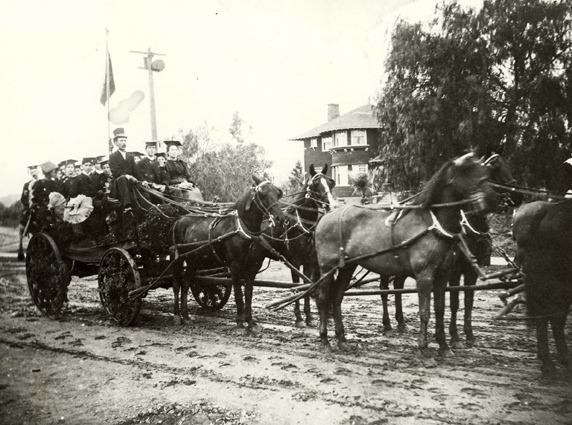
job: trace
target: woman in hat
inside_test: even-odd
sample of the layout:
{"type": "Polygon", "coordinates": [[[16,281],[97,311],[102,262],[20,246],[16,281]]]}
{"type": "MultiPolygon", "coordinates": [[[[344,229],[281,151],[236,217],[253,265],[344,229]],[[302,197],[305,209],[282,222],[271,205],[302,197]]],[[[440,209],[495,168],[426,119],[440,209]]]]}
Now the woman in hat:
{"type": "Polygon", "coordinates": [[[166,163],[167,181],[170,188],[170,193],[175,197],[181,197],[187,199],[193,199],[192,192],[194,192],[195,185],[191,178],[191,176],[186,162],[179,158],[181,143],[178,141],[165,141],[167,148],[167,159],[166,163]]]}

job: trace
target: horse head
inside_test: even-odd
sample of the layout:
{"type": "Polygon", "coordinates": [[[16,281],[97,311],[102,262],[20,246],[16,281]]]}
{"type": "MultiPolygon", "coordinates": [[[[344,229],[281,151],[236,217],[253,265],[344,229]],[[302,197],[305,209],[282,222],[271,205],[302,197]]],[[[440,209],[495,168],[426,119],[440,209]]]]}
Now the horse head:
{"type": "MultiPolygon", "coordinates": [[[[516,180],[512,175],[510,168],[506,160],[501,156],[499,154],[493,153],[490,157],[485,160],[481,157],[482,164],[488,168],[490,173],[490,178],[493,183],[498,183],[511,186],[516,184],[516,180]]],[[[509,206],[513,207],[522,204],[524,197],[521,193],[516,192],[514,188],[510,189],[505,189],[501,188],[500,191],[504,203],[509,206]]]]}
{"type": "Polygon", "coordinates": [[[264,217],[269,219],[271,223],[276,221],[276,224],[281,225],[284,223],[285,217],[283,212],[279,205],[279,202],[283,195],[282,190],[273,185],[270,181],[261,179],[254,175],[252,175],[255,184],[253,186],[251,190],[251,196],[246,206],[247,211],[250,207],[251,200],[256,205],[264,217]]]}
{"type": "Polygon", "coordinates": [[[324,207],[325,210],[328,211],[335,206],[335,201],[332,194],[332,191],[335,186],[335,181],[326,175],[328,168],[328,164],[325,164],[323,168],[320,172],[316,172],[313,164],[311,164],[309,168],[310,177],[304,183],[306,193],[305,197],[312,199],[317,203],[319,207],[324,207]]]}
{"type": "Polygon", "coordinates": [[[488,181],[490,177],[489,169],[481,163],[478,157],[473,153],[468,153],[445,164],[441,168],[431,179],[427,185],[425,192],[419,201],[420,201],[425,208],[438,203],[448,203],[461,201],[465,201],[469,204],[473,204],[473,208],[479,211],[491,211],[498,203],[498,197],[488,181]]]}

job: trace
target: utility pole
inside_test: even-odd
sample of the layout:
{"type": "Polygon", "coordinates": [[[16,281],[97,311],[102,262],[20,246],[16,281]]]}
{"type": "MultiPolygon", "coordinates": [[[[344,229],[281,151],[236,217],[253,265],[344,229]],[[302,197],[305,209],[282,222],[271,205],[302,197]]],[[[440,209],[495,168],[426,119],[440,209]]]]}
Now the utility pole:
{"type": "Polygon", "coordinates": [[[167,56],[164,54],[152,52],[150,46],[146,52],[136,51],[129,51],[132,53],[144,54],[144,66],[138,69],[148,70],[149,82],[149,90],[150,108],[152,141],[158,141],[157,132],[157,128],[155,106],[153,71],[158,72],[162,71],[165,66],[164,62],[160,59],[153,62],[152,60],[154,56],[167,56]]]}

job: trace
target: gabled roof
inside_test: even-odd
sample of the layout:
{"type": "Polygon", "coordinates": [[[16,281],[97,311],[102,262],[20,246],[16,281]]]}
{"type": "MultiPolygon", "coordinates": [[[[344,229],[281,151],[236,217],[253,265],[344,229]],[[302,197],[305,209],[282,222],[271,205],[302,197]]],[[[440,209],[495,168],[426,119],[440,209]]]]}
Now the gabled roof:
{"type": "Polygon", "coordinates": [[[290,140],[299,140],[317,137],[324,133],[334,131],[348,129],[358,129],[381,128],[370,104],[367,104],[362,106],[310,130],[296,137],[289,139],[290,140]]]}

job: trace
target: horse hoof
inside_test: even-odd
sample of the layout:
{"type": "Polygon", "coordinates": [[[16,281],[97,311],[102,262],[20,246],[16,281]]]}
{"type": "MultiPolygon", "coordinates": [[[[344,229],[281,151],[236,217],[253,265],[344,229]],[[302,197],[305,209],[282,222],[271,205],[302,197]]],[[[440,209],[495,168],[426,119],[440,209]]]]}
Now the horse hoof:
{"type": "Polygon", "coordinates": [[[425,368],[436,368],[438,365],[437,361],[429,354],[429,351],[425,352],[421,352],[418,357],[418,360],[421,366],[425,368]]]}
{"type": "Polygon", "coordinates": [[[320,346],[320,351],[326,354],[331,354],[333,350],[332,349],[329,343],[322,343],[320,346]]]}
{"type": "Polygon", "coordinates": [[[254,323],[250,325],[248,329],[248,332],[252,334],[257,335],[262,333],[262,327],[259,326],[255,323],[254,323]]]}
{"type": "Polygon", "coordinates": [[[402,324],[398,325],[397,329],[399,333],[406,333],[407,331],[407,326],[405,324],[402,324]]]}
{"type": "Polygon", "coordinates": [[[543,364],[541,368],[543,375],[548,376],[556,376],[557,374],[557,369],[552,361],[548,361],[543,364]]]}
{"type": "Polygon", "coordinates": [[[248,329],[241,324],[239,325],[237,325],[235,329],[235,333],[238,335],[246,335],[248,331],[248,329]]]}
{"type": "Polygon", "coordinates": [[[443,358],[451,357],[455,355],[454,354],[453,352],[450,348],[446,347],[448,348],[440,349],[438,351],[439,355],[443,358]]]}
{"type": "Polygon", "coordinates": [[[463,344],[460,340],[456,339],[451,339],[450,344],[453,348],[457,349],[461,349],[465,347],[464,346],[463,344]]]}
{"type": "Polygon", "coordinates": [[[384,326],[382,333],[384,336],[388,336],[389,337],[394,335],[395,333],[394,329],[391,326],[387,327],[384,326]]]}
{"type": "Polygon", "coordinates": [[[306,326],[314,328],[317,327],[317,322],[313,319],[311,319],[306,321],[306,326]]]}
{"type": "Polygon", "coordinates": [[[353,349],[352,348],[349,343],[345,342],[347,341],[341,341],[343,342],[338,342],[338,347],[341,352],[349,352],[353,349]]]}
{"type": "Polygon", "coordinates": [[[474,340],[470,339],[472,340],[466,340],[465,345],[466,348],[473,348],[474,346],[474,340]]]}
{"type": "Polygon", "coordinates": [[[193,319],[188,316],[184,317],[182,317],[181,322],[182,325],[184,325],[188,324],[194,320],[195,319],[193,319]]]}
{"type": "Polygon", "coordinates": [[[295,323],[295,327],[298,328],[304,328],[306,327],[306,323],[305,325],[304,321],[300,320],[301,321],[296,321],[295,323]]]}
{"type": "Polygon", "coordinates": [[[173,324],[176,326],[177,326],[181,325],[182,321],[181,317],[177,316],[174,316],[173,320],[173,324]]]}

